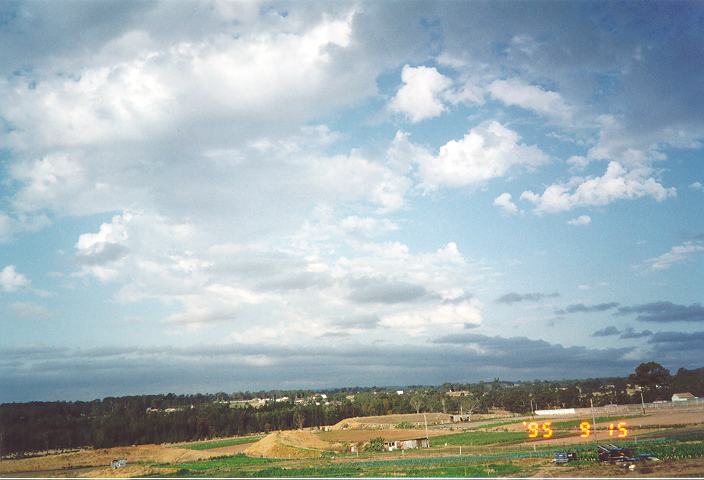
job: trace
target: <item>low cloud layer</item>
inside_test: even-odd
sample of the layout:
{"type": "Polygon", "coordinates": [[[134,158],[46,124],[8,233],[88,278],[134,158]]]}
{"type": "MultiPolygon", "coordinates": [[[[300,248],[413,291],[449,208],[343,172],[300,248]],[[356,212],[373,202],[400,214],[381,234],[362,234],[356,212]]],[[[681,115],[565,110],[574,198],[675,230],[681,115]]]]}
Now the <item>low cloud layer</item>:
{"type": "Polygon", "coordinates": [[[575,313],[583,313],[602,312],[616,308],[619,304],[615,302],[608,302],[610,303],[593,304],[595,305],[575,304],[567,305],[565,308],[554,311],[558,315],[563,315],[575,313]]]}
{"type": "Polygon", "coordinates": [[[5,348],[1,350],[0,383],[6,386],[0,393],[0,402],[33,399],[92,398],[116,394],[159,392],[208,392],[263,388],[315,388],[356,385],[438,384],[443,382],[489,379],[496,377],[504,379],[565,378],[567,368],[570,378],[586,377],[596,369],[607,375],[622,375],[633,369],[635,362],[630,356],[631,348],[592,349],[583,347],[569,347],[523,337],[497,337],[460,333],[446,336],[426,345],[367,345],[359,343],[335,347],[320,345],[304,348],[274,345],[224,344],[187,347],[99,347],[79,349],[48,347],[5,348]],[[415,365],[418,358],[423,358],[423,369],[419,370],[415,365]],[[471,365],[469,372],[464,366],[471,365]]]}
{"type": "Polygon", "coordinates": [[[523,294],[514,292],[510,292],[496,299],[496,303],[510,304],[520,302],[528,301],[535,302],[540,301],[547,298],[555,298],[560,296],[559,292],[547,293],[527,293],[523,294]]]}
{"type": "Polygon", "coordinates": [[[620,307],[616,313],[618,315],[636,315],[636,319],[645,322],[665,323],[678,322],[704,322],[704,308],[700,303],[696,303],[689,305],[680,305],[665,301],[660,301],[646,304],[624,307],[620,307]]]}

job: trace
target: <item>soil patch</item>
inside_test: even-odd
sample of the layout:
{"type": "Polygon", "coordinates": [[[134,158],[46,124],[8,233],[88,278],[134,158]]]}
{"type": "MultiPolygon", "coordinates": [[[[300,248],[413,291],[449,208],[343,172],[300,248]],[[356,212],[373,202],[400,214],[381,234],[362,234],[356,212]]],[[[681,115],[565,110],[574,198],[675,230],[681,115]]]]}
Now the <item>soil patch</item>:
{"type": "Polygon", "coordinates": [[[271,433],[257,442],[248,446],[244,451],[247,455],[259,457],[274,458],[313,458],[320,457],[324,451],[339,451],[343,448],[341,444],[331,443],[323,440],[308,430],[292,430],[290,431],[279,431],[271,433]]]}
{"type": "MultiPolygon", "coordinates": [[[[69,470],[90,467],[104,467],[109,468],[110,462],[114,459],[126,459],[129,467],[129,463],[174,463],[194,461],[222,455],[218,453],[185,449],[167,445],[140,445],[142,446],[118,447],[106,449],[86,449],[74,452],[15,460],[3,460],[0,464],[0,474],[27,472],[41,472],[55,470],[69,470]]],[[[116,469],[117,471],[126,471],[123,469],[116,469]]]]}
{"type": "MultiPolygon", "coordinates": [[[[318,437],[323,440],[330,442],[365,442],[377,437],[382,437],[387,440],[405,440],[425,437],[425,430],[421,429],[386,429],[381,431],[371,430],[336,430],[317,433],[318,437]]],[[[440,435],[445,435],[449,432],[445,430],[436,430],[428,429],[428,437],[440,435]]]]}
{"type": "MultiPolygon", "coordinates": [[[[355,417],[342,420],[330,428],[335,429],[388,428],[403,422],[407,422],[413,424],[424,424],[424,414],[397,414],[393,415],[374,416],[364,417],[355,417]]],[[[441,413],[425,413],[429,425],[433,425],[450,422],[450,415],[441,413]]]]}

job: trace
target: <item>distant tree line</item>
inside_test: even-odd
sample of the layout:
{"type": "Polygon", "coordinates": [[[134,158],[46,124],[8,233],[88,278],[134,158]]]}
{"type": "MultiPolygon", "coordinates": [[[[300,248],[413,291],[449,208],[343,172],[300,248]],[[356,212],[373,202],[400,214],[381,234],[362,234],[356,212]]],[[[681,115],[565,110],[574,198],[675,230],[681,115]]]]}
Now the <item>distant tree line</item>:
{"type": "Polygon", "coordinates": [[[188,395],[152,395],[113,397],[90,401],[9,403],[0,405],[0,456],[53,449],[68,449],[89,446],[98,448],[149,443],[171,443],[296,428],[330,425],[348,417],[423,412],[487,412],[493,409],[501,409],[516,413],[526,413],[539,408],[585,407],[591,405],[620,404],[640,401],[641,391],[646,401],[667,400],[675,392],[689,392],[697,396],[704,396],[704,368],[689,370],[682,368],[673,376],[662,366],[653,361],[639,365],[630,377],[556,381],[508,382],[498,380],[469,384],[446,383],[438,387],[417,386],[403,387],[403,394],[397,394],[397,388],[362,388],[326,390],[327,399],[312,399],[314,391],[282,391],[225,393],[188,395]],[[285,401],[270,401],[258,408],[247,406],[232,408],[228,401],[256,398],[279,398],[288,397],[285,401]],[[308,402],[301,404],[294,403],[294,398],[308,398],[308,402]],[[448,391],[462,392],[460,396],[447,395],[448,391]]]}

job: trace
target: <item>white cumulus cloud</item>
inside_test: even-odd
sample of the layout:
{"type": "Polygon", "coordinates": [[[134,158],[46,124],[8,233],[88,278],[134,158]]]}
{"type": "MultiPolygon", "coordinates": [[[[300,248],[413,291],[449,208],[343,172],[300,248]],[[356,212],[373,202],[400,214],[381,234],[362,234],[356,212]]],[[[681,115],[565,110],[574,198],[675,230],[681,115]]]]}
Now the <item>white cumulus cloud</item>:
{"type": "Polygon", "coordinates": [[[674,188],[666,188],[653,177],[652,169],[645,167],[637,167],[629,170],[617,162],[613,161],[608,164],[606,172],[601,177],[590,177],[586,178],[574,177],[566,184],[559,183],[548,186],[541,195],[530,191],[525,191],[521,194],[521,198],[534,204],[536,213],[551,213],[567,211],[577,207],[594,206],[603,206],[622,199],[634,199],[644,197],[650,197],[659,202],[677,194],[674,188]]]}
{"type": "Polygon", "coordinates": [[[27,277],[17,271],[15,265],[6,265],[0,273],[0,289],[6,292],[13,292],[29,286],[30,282],[27,277]]]}
{"type": "Polygon", "coordinates": [[[515,167],[534,168],[548,162],[549,158],[538,146],[522,144],[519,134],[496,121],[487,121],[473,128],[461,140],[452,140],[441,146],[437,156],[423,156],[419,158],[421,175],[425,185],[430,188],[441,186],[458,187],[478,184],[494,178],[505,176],[515,167]]]}
{"type": "Polygon", "coordinates": [[[446,110],[442,99],[443,93],[451,87],[452,81],[447,77],[438,72],[434,67],[413,67],[405,65],[402,71],[402,77],[403,85],[390,102],[389,106],[392,111],[404,114],[411,122],[416,123],[426,119],[438,116],[446,110]]]}
{"type": "Polygon", "coordinates": [[[551,119],[567,122],[571,120],[573,113],[572,108],[567,104],[559,93],[543,89],[533,85],[528,84],[519,79],[514,78],[506,80],[495,80],[489,85],[488,90],[494,98],[510,106],[517,106],[534,112],[551,119]]]}
{"type": "Polygon", "coordinates": [[[591,222],[591,217],[587,215],[581,215],[568,221],[567,224],[575,226],[585,226],[590,224],[591,222]]]}
{"type": "Polygon", "coordinates": [[[645,261],[645,263],[651,270],[667,270],[675,264],[683,262],[690,258],[693,255],[700,252],[704,252],[704,245],[700,242],[687,241],[679,245],[673,246],[669,251],[658,256],[645,261]]]}
{"type": "Polygon", "coordinates": [[[517,205],[512,201],[512,194],[505,192],[500,195],[494,199],[493,204],[498,207],[502,209],[505,214],[513,215],[519,212],[517,205]]]}
{"type": "Polygon", "coordinates": [[[480,325],[482,321],[481,303],[475,299],[470,299],[457,302],[448,302],[432,308],[397,313],[383,317],[380,322],[381,326],[392,329],[397,332],[413,336],[425,335],[431,331],[436,334],[446,333],[480,325]]]}

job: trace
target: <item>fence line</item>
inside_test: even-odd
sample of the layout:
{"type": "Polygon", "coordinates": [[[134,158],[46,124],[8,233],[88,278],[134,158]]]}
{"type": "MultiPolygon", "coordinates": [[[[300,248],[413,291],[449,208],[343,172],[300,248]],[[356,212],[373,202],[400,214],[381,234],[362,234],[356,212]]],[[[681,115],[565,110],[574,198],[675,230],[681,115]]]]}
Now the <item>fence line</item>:
{"type": "MultiPolygon", "coordinates": [[[[574,413],[578,416],[590,416],[592,413],[606,416],[626,414],[634,414],[641,413],[643,410],[652,412],[664,410],[677,410],[686,411],[690,409],[700,410],[704,403],[704,399],[700,398],[676,402],[651,403],[639,404],[613,405],[603,406],[591,408],[575,408],[574,413]]],[[[539,415],[550,416],[549,411],[536,411],[539,415]]],[[[555,414],[561,413],[556,410],[555,414]]]]}

